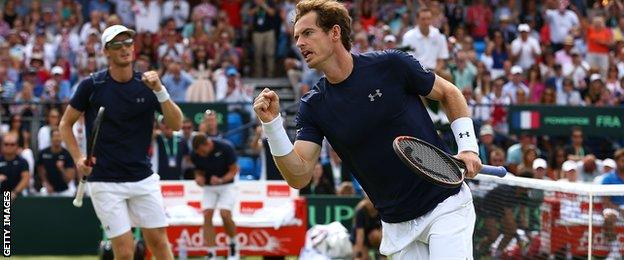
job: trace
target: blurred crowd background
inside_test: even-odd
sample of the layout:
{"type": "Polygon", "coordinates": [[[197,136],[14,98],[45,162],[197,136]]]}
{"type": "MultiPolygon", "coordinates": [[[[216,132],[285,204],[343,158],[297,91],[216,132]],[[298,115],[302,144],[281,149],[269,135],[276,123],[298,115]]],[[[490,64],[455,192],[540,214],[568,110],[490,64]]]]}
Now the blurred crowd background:
{"type": "MultiPolygon", "coordinates": [[[[239,114],[243,124],[251,123],[242,140],[232,141],[240,155],[241,164],[254,164],[250,179],[280,178],[272,163],[260,128],[252,127],[255,120],[250,108],[256,85],[244,82],[260,78],[281,79],[288,82],[295,100],[311,88],[322,75],[306,66],[292,36],[296,0],[109,0],[63,0],[59,1],[31,0],[0,0],[0,135],[12,132],[20,137],[15,151],[2,145],[2,153],[17,153],[28,160],[32,178],[30,191],[36,194],[46,185],[37,176],[38,160],[43,150],[59,142],[54,133],[66,105],[79,82],[107,65],[100,41],[101,32],[109,25],[123,24],[135,30],[136,71],[157,70],[174,101],[181,103],[228,103],[228,114],[239,114]]],[[[506,153],[503,164],[512,172],[533,171],[535,159],[542,158],[548,171],[543,178],[565,179],[564,162],[572,161],[584,181],[591,181],[612,164],[613,151],[622,146],[622,139],[586,137],[581,129],[573,129],[567,136],[536,136],[526,133],[516,136],[508,133],[506,106],[528,104],[583,107],[612,107],[624,105],[624,3],[619,0],[549,0],[545,1],[493,0],[358,0],[343,2],[353,17],[353,54],[396,48],[412,53],[423,66],[452,82],[462,91],[473,112],[473,118],[480,134],[481,155],[484,163],[491,163],[490,152],[499,149],[506,153]]],[[[187,119],[183,130],[176,133],[159,124],[155,125],[153,154],[156,171],[165,175],[166,158],[158,166],[159,154],[169,154],[174,149],[164,148],[180,142],[180,162],[193,150],[189,142],[195,131],[206,132],[210,136],[228,138],[219,131],[213,111],[208,111],[202,120],[187,119]]],[[[327,144],[324,150],[318,173],[306,193],[361,193],[348,171],[327,144]]],[[[444,125],[448,123],[436,103],[427,101],[434,122],[444,125]]],[[[192,166],[181,162],[167,178],[182,179],[192,166]]],[[[84,138],[84,122],[74,126],[78,136],[84,138]]]]}

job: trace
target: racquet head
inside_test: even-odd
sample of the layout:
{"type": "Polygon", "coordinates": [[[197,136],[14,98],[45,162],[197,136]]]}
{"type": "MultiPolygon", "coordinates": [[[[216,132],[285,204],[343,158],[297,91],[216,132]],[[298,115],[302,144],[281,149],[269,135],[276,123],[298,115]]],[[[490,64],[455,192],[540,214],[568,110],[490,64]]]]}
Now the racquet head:
{"type": "Polygon", "coordinates": [[[440,149],[424,141],[414,137],[406,136],[398,136],[393,142],[393,146],[394,150],[398,156],[410,170],[431,182],[444,187],[459,187],[464,180],[464,175],[456,161],[446,153],[440,149]]]}

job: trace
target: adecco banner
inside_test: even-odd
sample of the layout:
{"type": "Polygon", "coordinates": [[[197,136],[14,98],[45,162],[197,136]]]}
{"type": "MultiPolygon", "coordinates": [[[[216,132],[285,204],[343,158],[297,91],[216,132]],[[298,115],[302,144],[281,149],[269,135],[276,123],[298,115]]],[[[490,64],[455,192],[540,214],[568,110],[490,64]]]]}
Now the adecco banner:
{"type": "Polygon", "coordinates": [[[208,109],[214,110],[217,114],[217,122],[219,130],[223,132],[227,131],[227,112],[228,112],[226,103],[178,103],[178,105],[182,111],[185,117],[190,118],[196,126],[202,121],[204,116],[204,112],[208,109]]]}
{"type": "Polygon", "coordinates": [[[508,106],[507,121],[509,125],[510,132],[517,134],[524,131],[540,135],[569,135],[571,132],[571,127],[581,127],[585,135],[594,136],[624,137],[624,132],[622,129],[624,122],[624,107],[590,107],[568,106],[508,106]]]}

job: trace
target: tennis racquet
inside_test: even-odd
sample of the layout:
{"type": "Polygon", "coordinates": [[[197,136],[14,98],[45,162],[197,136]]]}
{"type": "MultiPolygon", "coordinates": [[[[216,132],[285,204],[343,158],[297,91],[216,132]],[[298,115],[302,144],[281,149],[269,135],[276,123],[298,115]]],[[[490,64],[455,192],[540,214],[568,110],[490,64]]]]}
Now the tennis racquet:
{"type": "MultiPolygon", "coordinates": [[[[93,124],[93,128],[91,132],[92,133],[87,141],[87,148],[86,165],[93,167],[94,164],[92,160],[93,155],[97,140],[100,128],[103,118],[105,109],[104,107],[100,107],[97,114],[93,124]]],[[[83,176],[80,181],[78,186],[76,195],[73,201],[73,205],[76,207],[81,207],[83,202],[84,192],[85,184],[86,186],[87,177],[83,176]]]]}
{"type": "MultiPolygon", "coordinates": [[[[459,187],[464,180],[464,173],[465,165],[462,161],[451,156],[445,152],[423,140],[414,137],[406,136],[398,136],[393,142],[393,146],[394,150],[398,156],[411,170],[429,181],[441,186],[448,187],[459,187]]],[[[500,166],[483,165],[480,173],[504,177],[507,172],[505,168],[500,166]]]]}

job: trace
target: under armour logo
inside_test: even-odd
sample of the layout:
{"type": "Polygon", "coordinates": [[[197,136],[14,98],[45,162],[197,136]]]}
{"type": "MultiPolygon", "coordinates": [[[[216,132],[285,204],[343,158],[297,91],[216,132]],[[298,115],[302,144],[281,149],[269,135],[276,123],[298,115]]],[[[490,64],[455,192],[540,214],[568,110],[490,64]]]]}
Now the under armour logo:
{"type": "Polygon", "coordinates": [[[459,137],[462,138],[463,138],[465,134],[466,137],[470,137],[470,135],[468,131],[464,133],[459,133],[459,137]]]}
{"type": "Polygon", "coordinates": [[[136,103],[144,103],[145,102],[145,98],[136,98],[136,103]]]}
{"type": "Polygon", "coordinates": [[[381,94],[380,89],[376,89],[375,91],[377,92],[374,94],[369,94],[368,96],[371,102],[374,101],[375,101],[375,97],[380,97],[382,96],[382,92],[381,94]]]}

